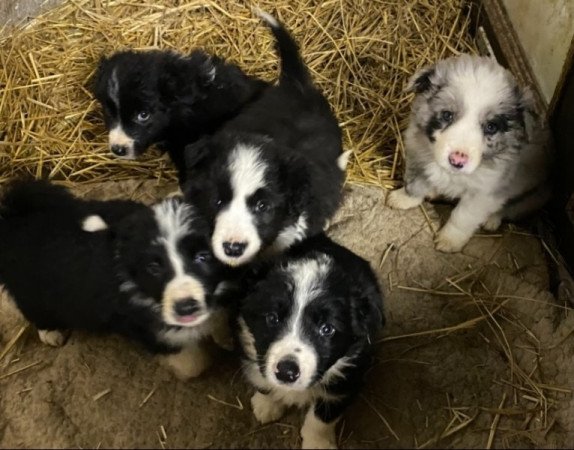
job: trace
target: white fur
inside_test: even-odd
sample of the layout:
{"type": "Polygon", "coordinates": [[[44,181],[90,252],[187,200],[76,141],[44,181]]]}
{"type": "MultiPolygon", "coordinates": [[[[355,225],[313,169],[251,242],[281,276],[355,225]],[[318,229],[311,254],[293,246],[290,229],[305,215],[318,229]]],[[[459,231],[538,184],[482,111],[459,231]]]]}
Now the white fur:
{"type": "Polygon", "coordinates": [[[45,344],[55,347],[60,347],[65,344],[66,339],[66,335],[60,331],[56,330],[38,330],[38,334],[41,341],[45,344]]]}
{"type": "Polygon", "coordinates": [[[251,403],[254,415],[260,423],[265,424],[279,419],[283,414],[285,410],[285,405],[280,402],[275,401],[272,396],[271,396],[257,392],[251,397],[251,403]]]}
{"type": "Polygon", "coordinates": [[[259,251],[262,243],[255,225],[253,216],[247,205],[247,199],[265,184],[264,178],[266,167],[260,156],[260,149],[251,146],[239,145],[231,153],[229,161],[230,181],[233,197],[230,203],[216,216],[214,231],[212,237],[212,247],[217,258],[229,265],[241,265],[252,259],[259,251]],[[246,243],[247,247],[242,255],[238,257],[231,257],[225,254],[223,246],[224,242],[246,243]]]}
{"type": "Polygon", "coordinates": [[[92,215],[85,218],[82,224],[82,229],[87,232],[94,232],[104,230],[108,228],[106,223],[100,216],[96,215],[92,215]]]}
{"type": "Polygon", "coordinates": [[[273,16],[266,12],[258,8],[254,8],[253,10],[258,16],[272,27],[274,28],[278,28],[280,26],[278,22],[273,16]]]}
{"type": "Polygon", "coordinates": [[[179,352],[163,356],[162,361],[174,374],[179,379],[184,381],[190,378],[197,377],[207,369],[211,363],[211,360],[209,355],[199,342],[191,342],[179,352]]]}
{"type": "Polygon", "coordinates": [[[353,151],[349,150],[344,152],[337,158],[337,164],[341,171],[345,171],[348,163],[348,161],[352,152],[353,151]]]}
{"type": "Polygon", "coordinates": [[[307,413],[303,426],[301,430],[302,444],[302,449],[333,449],[337,448],[337,442],[335,430],[337,421],[334,421],[330,423],[325,423],[315,415],[314,408],[310,408],[307,413]]]}
{"type": "Polygon", "coordinates": [[[386,203],[390,208],[396,209],[400,209],[404,210],[413,208],[418,206],[422,204],[424,198],[420,198],[409,196],[406,192],[405,188],[402,188],[395,190],[388,193],[386,203]]]}
{"type": "Polygon", "coordinates": [[[118,122],[109,132],[109,144],[110,148],[115,145],[125,147],[126,149],[126,154],[122,156],[114,155],[116,157],[120,159],[126,159],[131,160],[136,159],[134,143],[135,145],[135,140],[127,134],[118,122]]]}
{"type": "Polygon", "coordinates": [[[158,242],[165,247],[169,259],[174,272],[174,278],[165,285],[162,302],[162,313],[165,323],[172,325],[187,327],[199,325],[210,316],[206,309],[205,300],[206,295],[205,288],[200,281],[187,274],[186,275],[183,259],[177,248],[178,241],[185,236],[193,219],[191,206],[174,199],[167,199],[153,207],[160,234],[158,242]],[[174,307],[177,302],[191,297],[204,309],[197,312],[198,317],[193,321],[184,323],[179,321],[174,311],[174,307]]]}
{"type": "Polygon", "coordinates": [[[306,236],[308,226],[305,214],[301,214],[296,223],[285,228],[281,231],[272,245],[273,251],[277,253],[282,252],[293,245],[295,243],[303,240],[306,236]]]}
{"type": "Polygon", "coordinates": [[[267,379],[274,383],[281,384],[276,378],[274,373],[278,363],[285,358],[295,359],[299,367],[300,375],[298,380],[284,387],[295,390],[305,390],[311,383],[316,373],[318,357],[315,348],[308,343],[303,333],[302,324],[305,308],[309,303],[321,293],[322,280],[327,273],[331,262],[327,256],[322,258],[298,261],[287,266],[287,270],[291,275],[295,284],[295,289],[293,297],[294,303],[291,317],[283,335],[269,347],[266,357],[267,379]]]}

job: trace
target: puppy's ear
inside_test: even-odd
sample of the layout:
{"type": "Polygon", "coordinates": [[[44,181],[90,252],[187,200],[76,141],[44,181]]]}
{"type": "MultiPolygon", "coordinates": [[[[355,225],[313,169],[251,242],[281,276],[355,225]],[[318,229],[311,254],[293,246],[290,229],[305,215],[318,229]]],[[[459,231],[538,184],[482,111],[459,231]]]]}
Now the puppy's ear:
{"type": "Polygon", "coordinates": [[[111,74],[111,64],[109,58],[102,56],[99,61],[98,66],[93,76],[89,82],[91,92],[98,98],[103,98],[108,88],[108,81],[111,74]]]}
{"type": "Polygon", "coordinates": [[[185,146],[184,151],[184,160],[185,166],[187,170],[193,170],[203,163],[212,152],[211,149],[212,145],[210,136],[202,136],[201,138],[194,142],[185,146]]]}
{"type": "Polygon", "coordinates": [[[407,85],[405,90],[408,92],[414,92],[418,94],[431,90],[434,84],[433,80],[436,72],[434,66],[423,69],[414,74],[410,79],[407,85]]]}
{"type": "Polygon", "coordinates": [[[383,311],[383,302],[382,295],[377,285],[372,283],[364,283],[367,288],[359,288],[363,283],[357,283],[354,288],[355,290],[352,295],[351,310],[351,323],[353,331],[357,336],[369,339],[373,339],[376,334],[385,324],[385,319],[383,311]]]}

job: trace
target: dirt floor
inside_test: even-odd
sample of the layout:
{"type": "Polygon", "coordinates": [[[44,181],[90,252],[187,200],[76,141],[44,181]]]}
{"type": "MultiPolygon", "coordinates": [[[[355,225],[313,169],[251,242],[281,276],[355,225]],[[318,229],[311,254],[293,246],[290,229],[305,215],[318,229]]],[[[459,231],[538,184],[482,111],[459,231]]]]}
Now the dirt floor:
{"type": "MultiPolygon", "coordinates": [[[[502,234],[475,236],[462,254],[446,255],[433,250],[432,236],[449,207],[425,205],[426,215],[419,209],[400,213],[384,207],[384,190],[355,186],[347,189],[344,204],[330,226],[329,235],[371,261],[385,290],[387,325],[377,343],[377,364],[368,374],[368,385],[339,425],[340,447],[428,448],[486,447],[492,438],[492,447],[569,447],[574,441],[574,404],[571,392],[574,387],[574,312],[556,302],[548,290],[549,277],[545,253],[539,239],[525,231],[507,227],[502,234]]],[[[199,379],[181,383],[140,348],[117,336],[99,337],[75,332],[64,347],[55,349],[42,345],[31,326],[17,339],[25,323],[4,294],[0,296],[0,447],[214,447],[298,447],[302,413],[294,410],[277,423],[259,426],[250,410],[251,387],[242,379],[237,358],[219,349],[214,366],[199,379]],[[14,337],[17,342],[5,353],[14,337]]],[[[95,198],[133,197],[147,202],[172,190],[168,187],[157,189],[154,182],[133,182],[76,187],[76,192],[95,198]]]]}

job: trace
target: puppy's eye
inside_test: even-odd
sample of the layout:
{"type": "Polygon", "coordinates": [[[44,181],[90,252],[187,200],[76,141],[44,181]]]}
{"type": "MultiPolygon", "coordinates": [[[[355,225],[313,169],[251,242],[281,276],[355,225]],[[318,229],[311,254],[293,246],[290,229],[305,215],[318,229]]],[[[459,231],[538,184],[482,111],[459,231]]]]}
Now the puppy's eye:
{"type": "Polygon", "coordinates": [[[160,276],[163,271],[163,267],[161,263],[157,260],[156,260],[149,263],[146,268],[147,272],[151,275],[155,277],[160,276]]]}
{"type": "Polygon", "coordinates": [[[498,124],[492,121],[490,121],[486,123],[485,128],[485,133],[491,135],[496,133],[499,129],[499,128],[498,124]]]}
{"type": "Polygon", "coordinates": [[[319,328],[319,334],[324,337],[330,337],[334,335],[335,331],[335,327],[328,323],[323,323],[319,328]]]}
{"type": "Polygon", "coordinates": [[[269,327],[274,327],[278,325],[279,323],[279,318],[277,314],[278,313],[272,312],[271,313],[267,313],[265,316],[266,322],[269,327]]]}
{"type": "Polygon", "coordinates": [[[258,213],[262,213],[266,211],[270,208],[270,206],[267,202],[263,200],[259,200],[256,204],[255,207],[255,211],[258,213]]]}
{"type": "Polygon", "coordinates": [[[443,121],[450,123],[452,120],[454,115],[452,111],[448,110],[443,110],[442,112],[441,110],[440,116],[443,121]]]}
{"type": "Polygon", "coordinates": [[[139,112],[136,118],[137,121],[141,123],[145,123],[146,122],[150,119],[151,115],[149,111],[144,111],[146,110],[139,112]]]}
{"type": "Polygon", "coordinates": [[[194,261],[198,263],[203,263],[207,262],[211,260],[211,255],[209,252],[205,251],[200,251],[202,252],[198,252],[194,257],[194,261]]]}

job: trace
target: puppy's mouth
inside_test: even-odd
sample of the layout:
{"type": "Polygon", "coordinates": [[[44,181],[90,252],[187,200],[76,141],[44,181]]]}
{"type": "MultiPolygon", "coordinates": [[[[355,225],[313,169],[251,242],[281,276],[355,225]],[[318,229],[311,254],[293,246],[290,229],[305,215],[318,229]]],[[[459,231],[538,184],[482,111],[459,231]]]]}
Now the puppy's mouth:
{"type": "Polygon", "coordinates": [[[210,315],[209,311],[197,301],[190,298],[184,298],[186,299],[181,299],[174,302],[167,316],[167,322],[173,325],[185,327],[194,327],[204,322],[210,315]]]}

